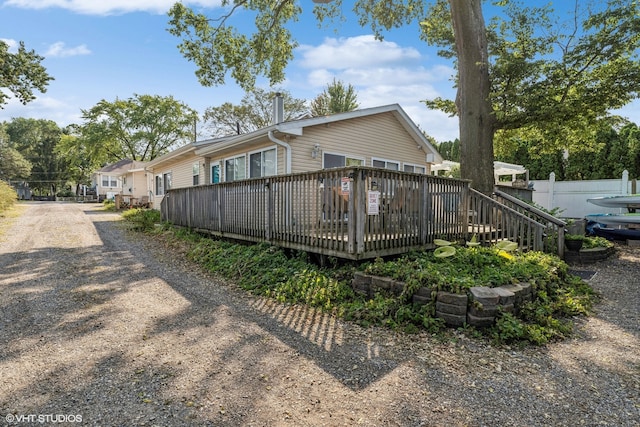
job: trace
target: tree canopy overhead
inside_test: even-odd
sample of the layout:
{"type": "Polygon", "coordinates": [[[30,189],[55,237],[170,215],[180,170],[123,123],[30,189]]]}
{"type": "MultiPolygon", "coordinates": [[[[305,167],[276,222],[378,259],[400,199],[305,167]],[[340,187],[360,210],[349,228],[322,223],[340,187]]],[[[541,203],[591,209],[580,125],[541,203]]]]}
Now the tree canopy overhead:
{"type": "Polygon", "coordinates": [[[134,97],[124,100],[117,99],[112,102],[103,100],[90,109],[82,111],[85,122],[80,129],[81,138],[78,140],[90,147],[92,155],[112,162],[127,158],[132,160],[149,161],[178,146],[194,139],[194,126],[198,118],[197,112],[170,96],[135,95],[134,97]]]}
{"type": "MultiPolygon", "coordinates": [[[[550,6],[524,6],[517,1],[496,0],[491,3],[501,11],[485,25],[481,0],[419,0],[385,1],[355,0],[352,8],[362,26],[369,27],[378,38],[382,38],[385,31],[419,22],[424,41],[442,47],[441,55],[455,60],[458,71],[456,101],[437,99],[428,101],[426,105],[457,114],[460,120],[461,174],[482,192],[491,192],[493,185],[493,137],[498,130],[501,138],[515,130],[535,131],[548,144],[569,143],[577,147],[587,138],[593,139],[611,109],[619,108],[637,97],[640,91],[640,63],[637,56],[640,33],[640,4],[629,0],[611,0],[595,3],[575,2],[570,21],[563,22],[550,6]]],[[[176,3],[170,11],[170,32],[181,39],[180,50],[186,58],[196,63],[198,79],[205,85],[223,84],[227,72],[243,87],[252,87],[258,75],[266,76],[273,85],[282,80],[285,66],[291,60],[296,43],[285,25],[303,13],[302,6],[310,3],[287,0],[227,1],[222,4],[228,6],[220,16],[208,17],[176,3]],[[240,9],[246,9],[256,18],[254,32],[247,36],[230,24],[232,15],[240,9]]],[[[352,3],[336,0],[314,7],[313,11],[320,21],[343,18],[344,8],[352,3]]]]}
{"type": "MultiPolygon", "coordinates": [[[[9,46],[7,42],[0,40],[0,89],[5,88],[10,92],[21,102],[25,104],[35,99],[34,90],[42,92],[46,92],[47,86],[53,78],[47,74],[45,67],[40,64],[44,58],[32,50],[27,50],[23,42],[20,42],[16,53],[9,52],[9,46]]],[[[7,103],[8,94],[0,90],[0,108],[7,103]]]]}
{"type": "MultiPolygon", "coordinates": [[[[546,2],[541,6],[523,6],[519,1],[494,1],[502,7],[502,15],[493,17],[487,26],[487,32],[491,87],[490,95],[499,143],[504,143],[504,139],[528,132],[551,152],[560,146],[573,150],[597,143],[595,138],[599,131],[610,127],[613,119],[609,112],[627,105],[640,94],[640,64],[638,53],[640,46],[640,9],[637,2],[625,0],[610,0],[596,3],[581,1],[562,3],[570,8],[568,15],[560,15],[546,2]]],[[[441,54],[446,57],[454,57],[453,36],[450,27],[432,25],[433,21],[427,21],[422,26],[424,39],[443,48],[441,54]]],[[[456,114],[457,110],[451,100],[436,99],[427,102],[428,106],[456,114]]],[[[446,4],[441,0],[432,10],[444,23],[443,12],[446,16],[446,4]]]]}

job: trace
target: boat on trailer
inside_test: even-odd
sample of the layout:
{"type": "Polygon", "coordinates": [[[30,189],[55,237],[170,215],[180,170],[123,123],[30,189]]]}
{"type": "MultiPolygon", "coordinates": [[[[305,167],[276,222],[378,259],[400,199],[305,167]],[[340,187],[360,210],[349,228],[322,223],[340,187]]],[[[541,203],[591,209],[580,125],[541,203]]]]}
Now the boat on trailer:
{"type": "Polygon", "coordinates": [[[624,214],[592,214],[586,215],[586,220],[592,221],[603,224],[610,225],[617,225],[615,226],[634,224],[640,224],[640,213],[628,213],[624,214]]]}
{"type": "Polygon", "coordinates": [[[633,194],[631,195],[611,196],[607,196],[591,198],[587,199],[587,201],[598,206],[604,207],[615,208],[624,208],[631,209],[640,208],[640,194],[633,194]]]}

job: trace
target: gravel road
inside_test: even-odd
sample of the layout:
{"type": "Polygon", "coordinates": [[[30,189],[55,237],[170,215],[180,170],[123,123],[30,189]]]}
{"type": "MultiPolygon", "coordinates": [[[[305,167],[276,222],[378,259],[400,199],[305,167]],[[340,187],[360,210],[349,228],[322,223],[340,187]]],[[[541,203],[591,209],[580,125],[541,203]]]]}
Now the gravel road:
{"type": "Polygon", "coordinates": [[[102,211],[100,206],[46,202],[26,203],[23,211],[0,241],[0,425],[194,426],[640,426],[640,248],[619,247],[616,257],[583,268],[598,271],[589,282],[603,295],[594,316],[580,321],[576,338],[544,347],[520,349],[492,347],[456,332],[443,341],[425,334],[406,336],[378,328],[365,329],[304,307],[283,305],[250,296],[203,273],[183,259],[179,251],[162,244],[161,240],[127,231],[119,221],[119,215],[102,211]]]}

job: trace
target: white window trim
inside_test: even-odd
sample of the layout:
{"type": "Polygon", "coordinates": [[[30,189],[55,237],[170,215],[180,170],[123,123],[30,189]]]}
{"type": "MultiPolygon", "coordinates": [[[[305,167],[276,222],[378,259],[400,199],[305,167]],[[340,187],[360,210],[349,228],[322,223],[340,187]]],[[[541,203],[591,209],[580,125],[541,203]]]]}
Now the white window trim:
{"type": "Polygon", "coordinates": [[[226,171],[226,164],[228,160],[236,159],[242,157],[244,157],[245,169],[245,177],[241,179],[246,179],[247,177],[248,166],[247,163],[248,158],[247,153],[243,153],[238,155],[224,158],[223,161],[222,166],[224,177],[224,181],[221,180],[221,182],[231,182],[227,180],[226,171]]]}
{"type": "Polygon", "coordinates": [[[159,196],[163,196],[165,193],[163,177],[162,173],[158,174],[156,174],[154,178],[154,195],[159,196]],[[158,191],[158,178],[161,184],[162,182],[162,191],[158,191]]]}
{"type": "MultiPolygon", "coordinates": [[[[409,163],[406,162],[402,164],[402,169],[400,170],[404,171],[404,167],[406,166],[410,166],[414,167],[414,170],[417,167],[421,168],[425,171],[421,173],[426,175],[427,171],[427,167],[424,165],[409,163]]],[[[420,173],[415,171],[412,173],[420,173]]]]}
{"type": "MultiPolygon", "coordinates": [[[[246,157],[247,167],[245,171],[248,178],[251,175],[250,166],[251,168],[250,157],[253,154],[260,153],[271,150],[275,149],[275,153],[276,153],[275,157],[276,163],[275,165],[276,169],[274,175],[265,175],[268,176],[273,176],[278,175],[278,152],[277,145],[272,145],[272,146],[259,149],[247,152],[246,157]]],[[[265,176],[260,176],[263,177],[265,176]]]]}
{"type": "Polygon", "coordinates": [[[115,175],[111,175],[101,174],[100,177],[100,181],[101,187],[106,188],[121,188],[121,183],[120,185],[121,180],[116,176],[115,175]],[[106,177],[108,186],[103,185],[104,183],[104,178],[106,177]],[[115,186],[111,185],[114,181],[115,182],[115,186]]]}
{"type": "Polygon", "coordinates": [[[169,190],[174,187],[173,184],[173,175],[172,170],[167,171],[163,172],[162,176],[163,184],[163,194],[166,194],[167,190],[169,190]],[[165,183],[165,179],[166,175],[170,175],[171,179],[170,177],[171,183],[170,188],[167,189],[165,183]]]}
{"type": "Polygon", "coordinates": [[[196,176],[198,177],[198,186],[201,185],[200,174],[201,176],[201,170],[200,163],[199,161],[192,163],[192,183],[193,185],[193,181],[196,176]],[[197,173],[195,173],[196,171],[196,167],[197,169],[197,173]]]}
{"type": "Polygon", "coordinates": [[[374,161],[378,161],[385,162],[385,168],[383,169],[391,170],[386,167],[387,162],[388,163],[394,163],[398,165],[398,171],[401,171],[402,164],[403,163],[397,160],[386,159],[382,158],[372,157],[371,160],[371,166],[374,167],[373,165],[374,161]]]}
{"type": "MultiPolygon", "coordinates": [[[[363,157],[355,155],[340,153],[342,152],[334,152],[322,150],[322,169],[325,169],[324,160],[324,155],[326,154],[345,157],[345,164],[347,158],[350,159],[358,160],[362,161],[362,166],[366,165],[366,159],[363,157]]],[[[345,166],[342,167],[346,167],[346,164],[345,166]]]]}

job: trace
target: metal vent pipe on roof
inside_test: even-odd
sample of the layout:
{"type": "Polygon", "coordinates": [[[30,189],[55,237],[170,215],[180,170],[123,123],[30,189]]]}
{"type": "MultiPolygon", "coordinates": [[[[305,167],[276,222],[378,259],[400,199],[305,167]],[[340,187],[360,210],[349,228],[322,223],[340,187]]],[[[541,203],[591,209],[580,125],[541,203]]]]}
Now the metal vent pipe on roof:
{"type": "Polygon", "coordinates": [[[273,125],[278,124],[284,122],[284,102],[282,94],[278,92],[275,95],[273,101],[273,125]]]}

